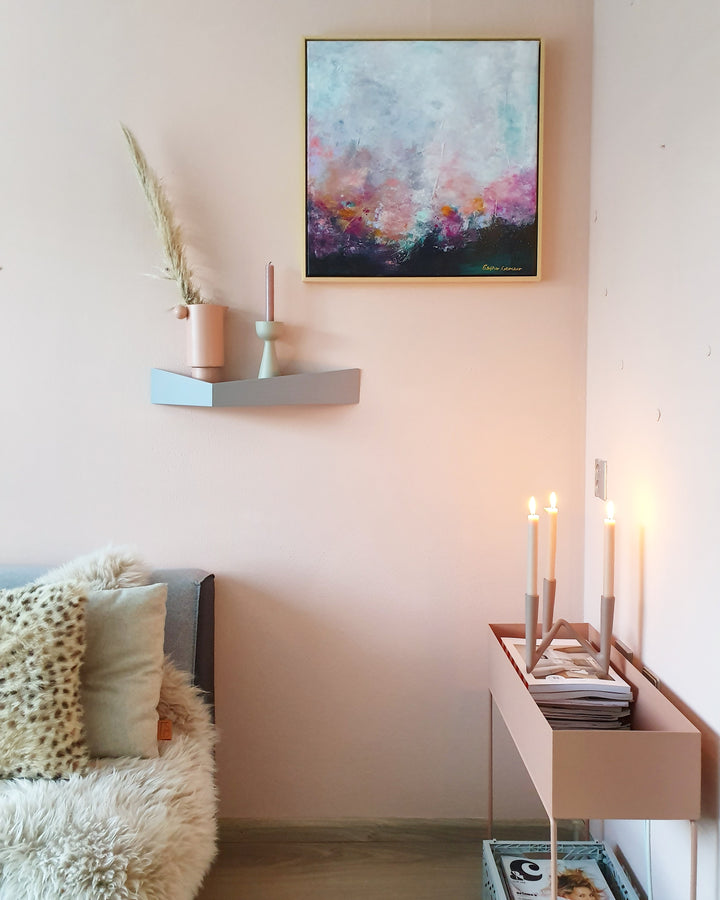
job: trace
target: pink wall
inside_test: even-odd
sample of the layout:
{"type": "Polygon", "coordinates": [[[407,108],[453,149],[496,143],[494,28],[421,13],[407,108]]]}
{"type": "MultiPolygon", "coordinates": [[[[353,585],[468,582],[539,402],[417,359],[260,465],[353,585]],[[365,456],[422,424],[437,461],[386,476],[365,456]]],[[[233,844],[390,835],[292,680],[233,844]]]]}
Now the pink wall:
{"type": "MultiPolygon", "coordinates": [[[[59,8],[31,0],[6,9],[0,39],[3,139],[0,143],[2,355],[4,370],[0,541],[4,561],[60,561],[112,541],[135,543],[154,565],[201,565],[217,574],[219,773],[224,817],[424,816],[484,816],[487,706],[485,659],[486,623],[522,616],[526,497],[556,490],[561,502],[558,611],[569,617],[580,614],[583,562],[585,358],[592,7],[576,0],[395,0],[315,0],[112,3],[107,0],[69,0],[59,8]],[[303,36],[409,36],[541,36],[546,42],[544,281],[527,285],[318,285],[301,283],[303,36]],[[183,326],[166,312],[176,300],[174,286],[143,277],[160,262],[159,246],[124,145],[119,120],[131,126],[172,193],[205,286],[231,309],[230,376],[254,377],[261,352],[251,326],[263,309],[263,269],[268,258],[276,263],[277,315],[288,323],[283,361],[299,369],[362,368],[359,407],[196,411],[149,404],[149,368],[183,369],[183,326]]],[[[499,815],[528,806],[508,773],[499,815]]]]}
{"type": "MultiPolygon", "coordinates": [[[[720,4],[715,0],[696,0],[689,9],[670,0],[648,3],[602,0],[595,4],[591,262],[589,285],[587,475],[596,456],[608,459],[608,486],[616,507],[616,633],[654,671],[703,732],[703,820],[700,824],[698,900],[716,900],[719,895],[718,840],[720,716],[715,639],[720,630],[717,588],[720,422],[719,411],[720,311],[716,295],[720,271],[717,237],[720,226],[720,190],[716,148],[720,139],[713,89],[720,79],[720,4]]],[[[689,826],[684,821],[651,824],[655,897],[660,900],[689,896],[689,826]]],[[[589,499],[586,530],[585,617],[597,622],[602,579],[602,503],[589,499]]],[[[619,843],[640,878],[646,883],[644,823],[608,823],[606,838],[619,843]]]]}

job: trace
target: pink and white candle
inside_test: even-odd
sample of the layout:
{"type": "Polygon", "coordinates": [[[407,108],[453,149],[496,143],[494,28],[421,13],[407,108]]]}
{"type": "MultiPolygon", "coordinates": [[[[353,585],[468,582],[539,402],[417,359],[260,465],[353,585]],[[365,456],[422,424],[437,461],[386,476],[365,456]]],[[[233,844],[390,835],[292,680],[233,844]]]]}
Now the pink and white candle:
{"type": "Polygon", "coordinates": [[[270,322],[274,320],[274,267],[271,261],[266,264],[266,321],[270,322]]]}
{"type": "Polygon", "coordinates": [[[553,491],[550,496],[550,506],[545,508],[549,518],[548,568],[547,581],[555,581],[556,575],[556,557],[557,535],[557,518],[558,512],[556,495],[553,491]]]}
{"type": "Polygon", "coordinates": [[[539,517],[536,513],[536,505],[535,498],[531,497],[529,503],[528,528],[527,555],[527,573],[526,594],[530,596],[537,596],[538,591],[537,582],[538,548],[538,527],[539,517]]]}
{"type": "Polygon", "coordinates": [[[602,596],[607,597],[614,597],[615,542],[615,531],[614,504],[609,500],[606,510],[606,517],[604,520],[604,543],[603,566],[603,585],[602,596]]]}

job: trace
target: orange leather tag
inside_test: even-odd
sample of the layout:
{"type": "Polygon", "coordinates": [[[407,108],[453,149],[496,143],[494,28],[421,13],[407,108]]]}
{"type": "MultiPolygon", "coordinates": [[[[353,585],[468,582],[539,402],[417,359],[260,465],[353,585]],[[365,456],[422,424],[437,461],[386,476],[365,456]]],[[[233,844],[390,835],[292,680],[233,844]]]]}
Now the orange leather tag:
{"type": "Polygon", "coordinates": [[[161,741],[167,741],[172,739],[172,722],[168,719],[159,719],[158,722],[157,739],[161,741]]]}

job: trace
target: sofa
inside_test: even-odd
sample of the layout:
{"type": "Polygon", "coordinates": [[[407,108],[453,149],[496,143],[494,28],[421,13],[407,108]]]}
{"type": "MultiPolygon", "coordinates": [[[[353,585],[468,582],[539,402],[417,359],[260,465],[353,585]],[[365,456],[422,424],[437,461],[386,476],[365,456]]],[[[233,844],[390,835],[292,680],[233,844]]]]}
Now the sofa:
{"type": "Polygon", "coordinates": [[[216,853],[216,798],[214,756],[214,576],[196,568],[150,570],[130,551],[108,548],[58,567],[0,565],[0,900],[189,900],[196,896],[216,853]]]}

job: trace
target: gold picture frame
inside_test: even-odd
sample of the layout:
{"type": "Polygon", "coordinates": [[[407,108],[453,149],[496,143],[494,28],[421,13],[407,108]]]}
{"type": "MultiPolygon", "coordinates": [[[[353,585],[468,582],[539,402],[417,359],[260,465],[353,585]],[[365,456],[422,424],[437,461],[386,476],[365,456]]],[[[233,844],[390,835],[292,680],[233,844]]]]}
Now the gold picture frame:
{"type": "Polygon", "coordinates": [[[305,281],[535,281],[540,279],[542,152],[543,49],[541,39],[305,39],[305,281]]]}

